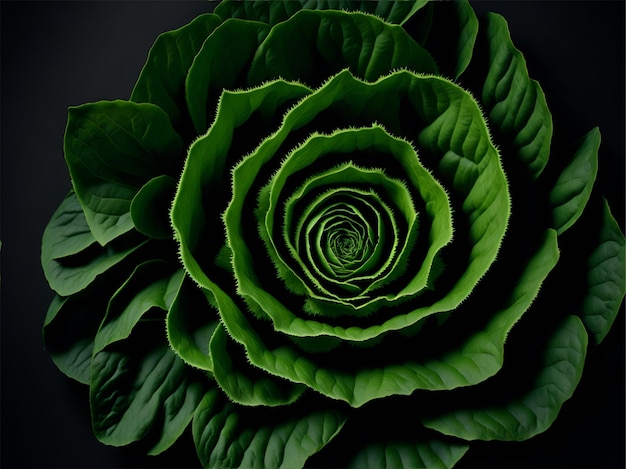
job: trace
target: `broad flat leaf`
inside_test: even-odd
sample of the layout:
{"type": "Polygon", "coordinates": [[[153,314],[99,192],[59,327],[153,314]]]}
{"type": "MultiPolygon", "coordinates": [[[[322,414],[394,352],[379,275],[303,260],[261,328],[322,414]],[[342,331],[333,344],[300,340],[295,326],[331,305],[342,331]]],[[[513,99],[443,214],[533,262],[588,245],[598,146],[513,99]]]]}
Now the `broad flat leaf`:
{"type": "MultiPolygon", "coordinates": [[[[425,425],[444,434],[454,436],[467,440],[488,440],[519,441],[527,439],[546,430],[556,418],[563,403],[571,397],[581,377],[587,348],[587,335],[580,319],[576,316],[569,316],[554,333],[544,352],[543,367],[529,389],[528,383],[509,383],[509,386],[523,393],[521,397],[500,403],[497,395],[492,404],[487,406],[447,411],[441,416],[421,419],[425,425]]],[[[526,373],[520,371],[520,375],[526,377],[526,373]]]]}
{"type": "Polygon", "coordinates": [[[138,265],[132,274],[115,293],[110,299],[106,315],[95,339],[94,348],[94,353],[97,353],[112,343],[129,337],[133,328],[151,308],[157,308],[166,311],[170,305],[165,302],[173,300],[173,293],[180,282],[180,278],[184,275],[182,270],[174,271],[172,266],[162,260],[150,260],[138,265]]]}
{"type": "Polygon", "coordinates": [[[265,371],[257,369],[247,361],[241,344],[236,343],[230,339],[223,325],[219,324],[216,328],[210,342],[210,349],[213,362],[213,374],[218,384],[226,393],[232,401],[238,404],[257,406],[272,406],[289,405],[305,391],[306,387],[265,373],[265,371]]]}
{"type": "Polygon", "coordinates": [[[513,45],[506,21],[501,16],[491,13],[487,17],[486,34],[489,44],[489,65],[482,92],[484,106],[494,133],[500,133],[507,144],[511,146],[518,161],[526,167],[531,177],[535,179],[540,175],[547,163],[549,157],[551,140],[553,130],[552,119],[542,90],[537,82],[529,78],[524,57],[513,45]]]}
{"type": "Polygon", "coordinates": [[[213,120],[219,96],[224,89],[234,89],[246,86],[246,75],[255,52],[269,30],[268,26],[262,23],[232,19],[219,26],[207,40],[199,51],[189,70],[186,81],[186,102],[195,128],[198,135],[204,134],[213,120]]]}
{"type": "Polygon", "coordinates": [[[203,466],[208,468],[239,467],[250,469],[257,468],[287,468],[302,467],[308,458],[323,448],[341,429],[346,420],[345,414],[329,406],[333,403],[328,401],[329,407],[322,407],[325,402],[304,399],[288,406],[275,408],[257,407],[249,407],[243,408],[231,403],[218,389],[212,389],[206,393],[193,418],[193,435],[198,455],[203,466]]]}
{"type": "Polygon", "coordinates": [[[577,221],[582,213],[589,199],[598,170],[598,152],[601,138],[599,129],[597,127],[584,136],[572,159],[559,176],[554,186],[549,193],[549,200],[552,208],[553,225],[560,235],[577,221]]]}
{"type": "Polygon", "coordinates": [[[468,444],[452,443],[442,440],[432,439],[427,441],[405,442],[389,442],[382,444],[369,445],[359,452],[349,466],[356,469],[378,469],[411,468],[450,469],[462,458],[469,448],[468,444]]]}
{"type": "Polygon", "coordinates": [[[108,297],[95,290],[93,286],[86,290],[86,295],[79,293],[67,298],[55,296],[48,309],[43,329],[43,336],[46,349],[55,365],[67,376],[83,384],[89,384],[91,368],[91,361],[94,339],[106,310],[106,304],[108,297]],[[72,330],[73,334],[67,334],[66,330],[72,330]]]}
{"type": "Polygon", "coordinates": [[[218,323],[218,313],[209,303],[202,290],[186,275],[180,279],[175,298],[170,305],[167,316],[167,330],[168,340],[174,351],[188,364],[201,369],[210,371],[214,368],[209,350],[209,342],[214,330],[218,323]]]}
{"type": "Polygon", "coordinates": [[[428,2],[423,0],[413,1],[383,1],[317,0],[278,1],[233,1],[227,0],[219,3],[214,12],[224,19],[233,17],[259,21],[272,25],[286,20],[302,9],[320,10],[329,9],[368,12],[388,22],[402,24],[408,20],[414,13],[424,6],[428,2]]]}
{"type": "Polygon", "coordinates": [[[203,393],[202,388],[189,372],[187,365],[175,355],[163,337],[158,337],[163,324],[145,323],[136,328],[128,341],[115,342],[94,356],[92,362],[90,389],[90,401],[94,432],[100,441],[115,446],[125,445],[140,440],[156,431],[161,434],[153,449],[154,453],[161,451],[175,441],[190,421],[203,393]]]}
{"type": "Polygon", "coordinates": [[[456,80],[464,72],[471,60],[479,28],[478,20],[474,11],[467,0],[449,2],[433,2],[433,18],[426,41],[423,45],[436,59],[442,75],[456,80]]]}
{"type": "Polygon", "coordinates": [[[172,231],[169,216],[169,212],[176,188],[176,180],[171,177],[166,175],[161,175],[154,178],[147,182],[139,191],[131,201],[130,212],[133,223],[136,229],[147,236],[156,239],[172,239],[172,231]]]}
{"type": "Polygon", "coordinates": [[[131,95],[131,101],[152,103],[158,106],[166,112],[174,128],[182,132],[188,124],[189,117],[187,113],[185,102],[185,79],[194,58],[205,40],[221,22],[220,18],[213,14],[205,14],[197,17],[190,23],[178,29],[164,33],[159,36],[150,50],[149,55],[131,95]]]}
{"type": "Polygon", "coordinates": [[[373,16],[362,14],[350,14],[338,11],[321,11],[301,10],[288,20],[275,26],[257,50],[247,79],[251,85],[258,85],[271,79],[280,77],[287,80],[298,80],[310,86],[318,86],[334,74],[348,68],[354,75],[369,81],[374,81],[396,69],[406,68],[423,73],[437,73],[437,67],[430,54],[411,38],[401,26],[388,24],[373,16]],[[298,41],[291,40],[298,36],[298,41]]]}
{"type": "Polygon", "coordinates": [[[97,243],[88,226],[81,206],[74,192],[70,192],[56,210],[44,231],[42,241],[41,261],[46,279],[53,290],[62,296],[69,296],[82,290],[92,283],[97,277],[119,263],[146,243],[136,237],[120,240],[104,248],[97,243]]]}
{"type": "Polygon", "coordinates": [[[140,104],[124,101],[104,101],[70,108],[64,143],[65,155],[76,193],[85,213],[86,220],[95,239],[103,245],[134,227],[130,214],[130,205],[133,198],[144,184],[152,178],[164,174],[175,172],[183,149],[181,139],[172,128],[166,114],[157,106],[150,104],[140,104]]]}
{"type": "Polygon", "coordinates": [[[617,223],[611,213],[607,202],[603,198],[602,205],[602,216],[597,245],[587,261],[588,269],[587,280],[589,285],[588,292],[583,301],[582,310],[582,319],[595,344],[601,343],[611,327],[617,315],[625,293],[626,285],[625,263],[626,265],[625,242],[624,237],[617,223]]]}

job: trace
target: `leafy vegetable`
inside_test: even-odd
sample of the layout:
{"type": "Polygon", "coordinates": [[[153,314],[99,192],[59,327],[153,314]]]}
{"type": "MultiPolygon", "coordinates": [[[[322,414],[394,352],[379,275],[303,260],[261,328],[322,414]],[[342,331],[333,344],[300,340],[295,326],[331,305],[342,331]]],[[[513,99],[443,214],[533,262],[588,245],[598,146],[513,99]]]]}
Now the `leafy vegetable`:
{"type": "Polygon", "coordinates": [[[44,231],[41,256],[44,273],[56,295],[45,319],[43,338],[60,371],[89,386],[94,433],[103,443],[121,446],[141,440],[151,455],[165,451],[189,428],[203,467],[299,467],[307,464],[364,467],[453,467],[475,440],[524,440],[548,429],[580,381],[588,345],[602,342],[624,299],[624,238],[606,203],[594,189],[600,142],[599,128],[584,135],[566,162],[552,156],[553,121],[541,86],[529,77],[523,55],[513,45],[504,18],[490,13],[480,23],[469,3],[305,1],[293,2],[223,2],[212,12],[157,38],[129,101],[103,101],[70,108],[64,150],[73,186],[44,231]],[[558,309],[563,285],[580,286],[572,308],[558,309]]]}

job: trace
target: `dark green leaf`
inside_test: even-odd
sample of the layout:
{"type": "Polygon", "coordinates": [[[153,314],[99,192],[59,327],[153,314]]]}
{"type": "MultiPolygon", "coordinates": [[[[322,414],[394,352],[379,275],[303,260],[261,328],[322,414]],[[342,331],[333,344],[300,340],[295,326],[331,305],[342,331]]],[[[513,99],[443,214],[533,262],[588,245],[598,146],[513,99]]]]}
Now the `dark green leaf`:
{"type": "Polygon", "coordinates": [[[626,279],[625,268],[626,260],[624,236],[611,213],[607,202],[603,199],[601,221],[597,245],[587,261],[588,271],[587,278],[588,286],[588,292],[583,301],[582,310],[582,319],[594,342],[600,344],[610,329],[619,311],[626,289],[626,279]]]}
{"type": "Polygon", "coordinates": [[[587,335],[584,327],[578,316],[569,316],[553,335],[546,347],[541,370],[533,383],[517,384],[516,391],[523,391],[523,395],[518,398],[502,403],[502,396],[495,396],[491,405],[449,411],[445,410],[441,416],[422,419],[425,425],[442,433],[468,440],[492,440],[519,441],[527,439],[546,430],[556,418],[563,403],[571,397],[581,377],[587,348],[587,335]]]}
{"type": "Polygon", "coordinates": [[[155,104],[166,112],[174,128],[183,133],[185,128],[188,124],[189,117],[186,109],[185,94],[185,79],[195,56],[200,49],[204,41],[221,22],[220,18],[213,14],[205,14],[197,17],[190,23],[178,29],[161,34],[150,50],[147,61],[142,70],[131,96],[131,100],[137,102],[146,102],[155,104]]]}
{"type": "Polygon", "coordinates": [[[157,239],[171,239],[173,235],[169,217],[169,212],[176,188],[176,180],[166,175],[162,175],[154,178],[147,182],[139,191],[131,201],[130,212],[133,223],[136,229],[147,236],[157,239]]]}
{"type": "Polygon", "coordinates": [[[256,85],[273,78],[281,77],[288,80],[298,80],[310,86],[318,86],[334,74],[348,67],[354,75],[369,81],[374,81],[396,69],[407,68],[420,73],[437,73],[437,67],[430,54],[412,39],[402,27],[385,23],[373,16],[362,14],[350,14],[338,11],[318,11],[302,10],[286,21],[275,26],[257,51],[248,76],[249,84],[256,85]]]}
{"type": "Polygon", "coordinates": [[[82,290],[93,282],[97,277],[122,261],[143,245],[143,241],[136,239],[122,239],[105,247],[99,246],[88,227],[82,208],[74,192],[70,192],[53,215],[43,234],[41,260],[45,276],[51,288],[62,296],[69,296],[82,290]]]}
{"type": "Polygon", "coordinates": [[[249,469],[258,468],[287,468],[302,467],[308,458],[323,448],[341,429],[346,419],[344,413],[333,409],[330,401],[325,409],[320,402],[308,400],[308,405],[301,400],[289,406],[276,408],[256,407],[243,407],[232,404],[218,389],[211,389],[204,397],[196,412],[193,422],[193,433],[198,455],[204,467],[240,467],[249,469]]]}
{"type": "Polygon", "coordinates": [[[559,176],[554,186],[549,193],[549,201],[552,206],[553,225],[560,235],[577,221],[583,211],[589,199],[598,169],[598,151],[601,139],[599,129],[595,128],[585,136],[574,154],[572,159],[559,176]]]}
{"type": "Polygon", "coordinates": [[[86,220],[95,239],[103,245],[134,227],[130,214],[130,205],[133,198],[144,184],[152,178],[164,174],[175,172],[182,154],[182,141],[172,128],[166,114],[157,106],[150,104],[140,104],[124,101],[101,102],[70,108],[64,143],[65,155],[76,193],[85,213],[86,220]]]}
{"type": "Polygon", "coordinates": [[[548,161],[553,128],[551,115],[542,90],[537,82],[529,78],[525,60],[520,51],[516,49],[511,41],[507,23],[500,15],[488,14],[485,34],[489,43],[489,65],[482,92],[483,102],[493,130],[499,133],[507,144],[511,146],[518,161],[524,165],[531,176],[536,179],[542,172],[548,161]]]}

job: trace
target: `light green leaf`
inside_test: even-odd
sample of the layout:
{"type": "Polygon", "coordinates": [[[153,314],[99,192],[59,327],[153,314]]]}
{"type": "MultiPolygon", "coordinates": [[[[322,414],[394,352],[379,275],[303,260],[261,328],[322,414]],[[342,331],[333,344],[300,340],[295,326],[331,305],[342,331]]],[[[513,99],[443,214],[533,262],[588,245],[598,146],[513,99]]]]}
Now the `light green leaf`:
{"type": "Polygon", "coordinates": [[[587,280],[589,287],[582,306],[582,319],[595,344],[601,343],[613,324],[625,295],[626,285],[626,260],[625,239],[609,208],[607,201],[603,199],[602,206],[601,222],[597,244],[587,262],[588,269],[587,280]]]}
{"type": "Polygon", "coordinates": [[[187,275],[180,279],[176,295],[167,313],[167,330],[168,340],[174,351],[187,363],[192,366],[209,371],[214,368],[209,350],[209,342],[215,328],[219,322],[217,311],[210,306],[200,287],[191,280],[187,275]]]}
{"type": "Polygon", "coordinates": [[[274,26],[255,54],[248,77],[249,84],[257,85],[274,78],[280,77],[287,80],[298,80],[310,86],[318,86],[334,74],[348,68],[354,75],[369,81],[374,81],[396,69],[407,68],[420,73],[437,73],[437,67],[429,53],[413,40],[401,26],[388,24],[373,16],[359,13],[350,14],[339,11],[321,11],[301,10],[288,20],[274,26]]]}
{"type": "Polygon", "coordinates": [[[601,138],[599,129],[597,127],[584,136],[580,145],[573,155],[572,159],[559,176],[554,186],[549,193],[549,201],[552,206],[553,225],[560,235],[576,222],[582,213],[589,199],[598,170],[598,153],[601,138]]]}
{"type": "Polygon", "coordinates": [[[426,0],[410,1],[393,1],[389,0],[383,1],[317,0],[278,1],[235,1],[227,0],[219,3],[214,12],[224,19],[231,18],[241,18],[259,21],[272,25],[286,20],[302,9],[320,10],[329,9],[368,12],[388,22],[402,24],[408,20],[413,14],[427,4],[426,0]]]}
{"type": "Polygon", "coordinates": [[[164,33],[159,36],[150,50],[149,55],[131,95],[131,101],[152,103],[158,106],[166,112],[174,128],[182,132],[188,124],[189,117],[187,113],[185,102],[185,79],[194,58],[205,40],[221,22],[220,18],[213,14],[202,14],[188,24],[178,29],[164,33]]]}
{"type": "Polygon", "coordinates": [[[411,468],[450,469],[462,458],[469,448],[468,444],[452,443],[442,440],[432,439],[427,441],[405,442],[389,442],[382,444],[371,444],[358,453],[349,466],[356,469],[378,469],[411,468]]]}
{"type": "MultiPolygon", "coordinates": [[[[578,316],[569,316],[552,336],[544,353],[543,366],[531,388],[527,389],[526,384],[509,383],[509,387],[523,393],[520,397],[497,404],[447,411],[441,416],[421,419],[425,425],[444,434],[458,437],[467,440],[490,440],[519,441],[527,439],[546,430],[556,418],[563,403],[571,397],[581,377],[587,348],[587,335],[584,327],[578,316]]],[[[502,401],[496,396],[495,401],[502,401]]]]}
{"type": "Polygon", "coordinates": [[[125,237],[104,247],[100,246],[96,241],[88,227],[82,208],[74,192],[70,192],[56,210],[44,231],[42,241],[41,261],[45,277],[52,289],[62,296],[69,296],[82,290],[92,283],[97,277],[121,262],[146,243],[134,236],[125,237]]]}
{"type": "Polygon", "coordinates": [[[219,324],[216,328],[210,342],[210,350],[213,363],[213,374],[218,384],[226,393],[230,400],[238,404],[254,406],[273,406],[288,405],[294,402],[307,388],[268,374],[255,368],[247,361],[241,345],[230,339],[223,325],[219,324]]]}
{"type": "Polygon", "coordinates": [[[195,58],[186,79],[186,102],[197,134],[201,135],[205,133],[213,119],[219,96],[224,89],[234,89],[246,86],[246,75],[255,52],[269,30],[268,26],[262,23],[232,19],[217,28],[205,42],[195,58]]]}
{"type": "Polygon", "coordinates": [[[171,239],[173,235],[169,218],[169,212],[176,188],[176,180],[171,177],[166,175],[162,175],[154,178],[147,182],[139,191],[131,201],[130,212],[133,224],[138,231],[154,239],[171,239]]]}
{"type": "Polygon", "coordinates": [[[483,102],[494,133],[501,134],[503,141],[510,145],[516,158],[527,170],[534,180],[540,175],[547,163],[549,157],[551,140],[553,129],[552,118],[540,85],[529,78],[524,56],[512,44],[506,20],[497,14],[490,13],[487,17],[486,36],[489,42],[489,67],[482,92],[483,102]]]}
{"type": "Polygon", "coordinates": [[[207,468],[292,468],[304,466],[308,458],[323,448],[341,429],[346,420],[344,413],[334,409],[329,401],[318,402],[314,398],[305,403],[301,400],[289,406],[274,408],[261,407],[243,408],[229,402],[219,390],[213,389],[206,393],[194,416],[193,423],[193,435],[198,455],[203,466],[207,468]]]}
{"type": "Polygon", "coordinates": [[[124,101],[101,102],[70,108],[64,143],[65,156],[72,178],[74,189],[85,213],[86,220],[95,239],[102,245],[133,228],[130,212],[131,201],[143,185],[152,178],[164,174],[175,173],[183,148],[181,139],[173,130],[165,113],[155,105],[135,103],[124,101]]]}

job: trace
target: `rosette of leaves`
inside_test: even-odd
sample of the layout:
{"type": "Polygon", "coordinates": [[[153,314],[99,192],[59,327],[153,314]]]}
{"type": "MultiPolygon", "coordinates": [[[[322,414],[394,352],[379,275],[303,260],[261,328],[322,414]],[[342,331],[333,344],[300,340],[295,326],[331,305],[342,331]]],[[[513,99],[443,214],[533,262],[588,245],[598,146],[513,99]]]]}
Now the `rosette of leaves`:
{"type": "Polygon", "coordinates": [[[61,372],[89,386],[93,431],[102,442],[116,446],[139,442],[153,455],[166,450],[189,426],[203,467],[327,467],[453,467],[474,440],[524,440],[548,429],[580,380],[588,344],[600,344],[617,315],[624,296],[624,238],[604,199],[593,190],[601,132],[595,128],[568,149],[552,148],[553,121],[540,85],[529,78],[522,54],[512,44],[504,18],[492,13],[479,22],[468,2],[225,2],[183,27],[158,37],[128,101],[103,101],[70,108],[64,147],[73,187],[52,218],[43,236],[42,265],[55,295],[44,322],[44,340],[61,372]]]}

